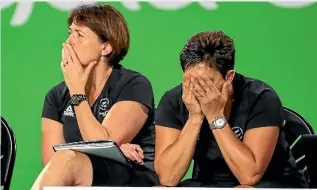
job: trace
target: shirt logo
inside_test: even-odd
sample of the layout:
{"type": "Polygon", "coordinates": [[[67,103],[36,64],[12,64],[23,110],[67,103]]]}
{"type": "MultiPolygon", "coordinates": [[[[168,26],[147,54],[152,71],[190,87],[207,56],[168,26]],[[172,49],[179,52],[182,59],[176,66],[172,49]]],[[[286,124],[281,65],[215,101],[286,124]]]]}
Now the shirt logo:
{"type": "Polygon", "coordinates": [[[109,102],[108,98],[104,98],[100,100],[99,111],[99,115],[102,115],[104,117],[106,116],[109,111],[110,110],[107,110],[109,103],[109,102]]]}
{"type": "Polygon", "coordinates": [[[69,116],[74,117],[74,113],[72,109],[71,105],[64,111],[63,115],[65,116],[69,116]]]}
{"type": "Polygon", "coordinates": [[[232,128],[233,131],[235,135],[238,139],[242,140],[244,133],[243,135],[243,131],[240,127],[236,126],[232,128]]]}

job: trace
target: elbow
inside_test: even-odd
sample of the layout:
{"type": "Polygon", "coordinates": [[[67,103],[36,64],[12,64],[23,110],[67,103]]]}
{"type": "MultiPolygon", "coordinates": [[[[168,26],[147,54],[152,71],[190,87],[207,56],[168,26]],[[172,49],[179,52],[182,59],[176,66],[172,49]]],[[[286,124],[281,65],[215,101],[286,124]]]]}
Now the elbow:
{"type": "Polygon", "coordinates": [[[159,175],[159,179],[160,185],[164,186],[173,187],[177,186],[179,182],[180,181],[171,175],[159,175]]]}
{"type": "Polygon", "coordinates": [[[241,176],[239,180],[239,183],[242,185],[253,186],[259,183],[261,179],[263,174],[245,174],[241,176]]]}
{"type": "Polygon", "coordinates": [[[180,180],[176,179],[176,176],[175,176],[170,172],[166,170],[162,172],[163,171],[160,171],[158,166],[156,162],[155,163],[154,167],[157,174],[159,178],[160,185],[164,186],[173,187],[177,186],[180,180]]]}

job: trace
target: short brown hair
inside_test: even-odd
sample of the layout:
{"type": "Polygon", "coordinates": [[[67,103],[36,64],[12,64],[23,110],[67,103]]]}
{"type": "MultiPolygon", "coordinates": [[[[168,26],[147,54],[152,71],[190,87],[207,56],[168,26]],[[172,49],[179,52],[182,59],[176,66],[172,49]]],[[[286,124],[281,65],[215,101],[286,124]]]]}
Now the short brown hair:
{"type": "Polygon", "coordinates": [[[182,50],[180,54],[180,61],[183,71],[200,63],[205,63],[210,66],[214,66],[221,72],[222,76],[226,75],[228,71],[234,69],[235,59],[235,52],[234,41],[227,35],[224,32],[215,30],[217,31],[207,31],[198,33],[192,36],[187,42],[182,50]]]}
{"type": "Polygon", "coordinates": [[[122,14],[114,8],[108,5],[92,4],[87,5],[81,5],[72,10],[68,18],[68,25],[70,26],[73,22],[77,25],[81,26],[85,26],[89,28],[97,34],[102,42],[109,42],[112,47],[112,52],[108,55],[108,59],[111,65],[118,64],[126,55],[128,51],[129,47],[130,38],[128,29],[127,24],[122,14]]]}

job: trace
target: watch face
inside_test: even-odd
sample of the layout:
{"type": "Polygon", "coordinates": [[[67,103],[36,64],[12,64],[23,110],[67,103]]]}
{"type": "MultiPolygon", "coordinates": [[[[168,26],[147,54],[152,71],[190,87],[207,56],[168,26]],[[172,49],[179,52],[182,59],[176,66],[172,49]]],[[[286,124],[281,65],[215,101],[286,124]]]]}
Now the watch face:
{"type": "Polygon", "coordinates": [[[227,124],[227,120],[223,117],[217,117],[212,123],[211,125],[210,123],[210,128],[211,130],[218,129],[222,129],[227,124]]]}
{"type": "Polygon", "coordinates": [[[216,118],[218,119],[214,120],[214,128],[220,129],[224,127],[227,123],[226,119],[224,118],[216,118]]]}
{"type": "Polygon", "coordinates": [[[223,126],[225,123],[226,122],[222,119],[217,119],[216,121],[216,125],[219,126],[223,126]]]}
{"type": "Polygon", "coordinates": [[[84,95],[78,94],[76,94],[72,96],[71,99],[71,104],[77,106],[83,101],[87,100],[86,96],[84,95]]]}
{"type": "Polygon", "coordinates": [[[78,104],[79,98],[80,97],[74,96],[73,98],[73,102],[74,104],[78,104]]]}

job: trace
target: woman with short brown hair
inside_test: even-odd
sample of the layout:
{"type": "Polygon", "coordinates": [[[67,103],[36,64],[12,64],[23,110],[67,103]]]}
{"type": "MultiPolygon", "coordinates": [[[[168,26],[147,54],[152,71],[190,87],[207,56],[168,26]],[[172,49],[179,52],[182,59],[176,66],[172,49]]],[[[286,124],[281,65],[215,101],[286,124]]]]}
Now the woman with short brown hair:
{"type": "Polygon", "coordinates": [[[158,184],[158,179],[154,171],[154,97],[152,87],[148,79],[139,73],[123,68],[120,62],[128,52],[129,44],[129,33],[125,19],[117,10],[110,6],[93,4],[95,5],[82,5],[72,10],[68,18],[69,32],[69,37],[63,45],[61,69],[65,80],[52,88],[47,94],[45,98],[42,115],[42,155],[44,168],[31,189],[41,189],[45,186],[153,186],[158,184]],[[83,141],[96,140],[113,140],[119,145],[125,156],[131,160],[132,168],[124,166],[116,162],[99,157],[68,150],[54,152],[52,146],[64,143],[83,141]]]}

